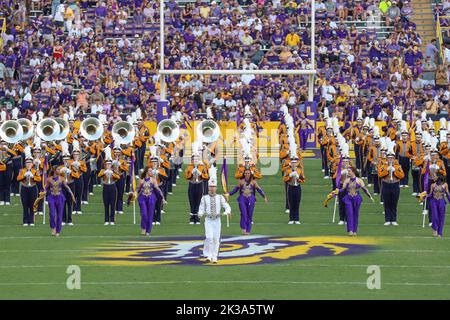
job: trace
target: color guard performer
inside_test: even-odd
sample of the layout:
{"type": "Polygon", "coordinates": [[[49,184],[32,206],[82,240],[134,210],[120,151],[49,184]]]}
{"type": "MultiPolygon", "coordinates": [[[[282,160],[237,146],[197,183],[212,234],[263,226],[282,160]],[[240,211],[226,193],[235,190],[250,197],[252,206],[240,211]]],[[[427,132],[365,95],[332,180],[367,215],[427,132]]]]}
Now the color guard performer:
{"type": "Polygon", "coordinates": [[[203,195],[203,181],[209,179],[208,170],[206,166],[202,163],[200,157],[200,153],[201,143],[196,141],[192,143],[192,159],[191,164],[188,165],[185,171],[185,177],[189,182],[188,191],[188,195],[190,207],[190,224],[199,224],[200,220],[198,216],[198,212],[200,204],[201,199],[203,195]]]}
{"type": "Polygon", "coordinates": [[[102,182],[103,188],[103,193],[102,195],[104,207],[104,221],[105,219],[104,225],[115,225],[115,216],[117,196],[116,181],[120,179],[120,175],[114,172],[112,165],[111,149],[108,145],[105,150],[105,158],[104,169],[101,169],[98,175],[102,182]]]}
{"type": "Polygon", "coordinates": [[[212,166],[209,170],[208,175],[210,177],[208,184],[208,194],[201,197],[201,199],[198,213],[199,217],[205,216],[205,240],[203,252],[203,256],[209,261],[217,264],[220,244],[221,230],[221,223],[220,214],[223,207],[224,215],[231,215],[231,208],[223,195],[219,195],[216,193],[217,189],[217,168],[212,166]]]}
{"type": "Polygon", "coordinates": [[[395,158],[395,151],[394,153],[395,142],[393,142],[389,139],[386,139],[386,143],[388,148],[387,157],[387,161],[378,165],[378,176],[381,180],[382,186],[381,188],[382,192],[382,198],[384,202],[385,222],[385,226],[391,225],[397,226],[397,207],[400,194],[400,180],[404,177],[404,173],[399,163],[395,158]]]}
{"type": "Polygon", "coordinates": [[[448,187],[445,176],[438,174],[437,179],[431,186],[429,192],[428,201],[430,204],[431,213],[432,217],[432,224],[433,236],[438,237],[443,237],[443,229],[445,224],[446,202],[444,196],[450,203],[450,195],[448,187]]]}
{"type": "Polygon", "coordinates": [[[161,197],[163,205],[167,203],[161,191],[158,186],[158,182],[153,174],[153,171],[148,167],[146,166],[138,183],[137,190],[137,198],[139,203],[141,214],[141,235],[150,235],[152,227],[155,210],[156,203],[157,199],[157,193],[161,197]]]}
{"type": "Polygon", "coordinates": [[[161,190],[161,194],[156,192],[156,198],[154,219],[152,219],[154,225],[160,225],[161,221],[161,215],[163,208],[164,201],[163,201],[166,197],[162,190],[164,184],[169,183],[167,174],[164,168],[160,164],[161,160],[158,154],[158,147],[154,145],[150,147],[150,164],[146,165],[148,166],[152,176],[156,182],[157,187],[161,190]]]}
{"type": "Polygon", "coordinates": [[[38,189],[36,183],[41,182],[41,177],[37,171],[33,167],[33,158],[31,154],[31,149],[28,145],[24,150],[25,154],[25,168],[21,169],[17,177],[17,181],[20,182],[20,195],[23,208],[23,226],[34,226],[34,216],[33,211],[34,203],[38,196],[38,189]]]}
{"type": "MultiPolygon", "coordinates": [[[[62,149],[62,155],[63,163],[60,167],[59,170],[70,189],[73,194],[75,193],[75,186],[74,177],[72,174],[73,170],[71,166],[72,162],[71,157],[69,153],[69,147],[67,141],[61,141],[60,145],[62,149]]],[[[64,209],[63,221],[63,225],[67,224],[73,226],[72,216],[74,203],[71,201],[66,201],[64,209]]],[[[64,195],[66,199],[70,199],[70,195],[66,189],[63,189],[64,195]]]]}

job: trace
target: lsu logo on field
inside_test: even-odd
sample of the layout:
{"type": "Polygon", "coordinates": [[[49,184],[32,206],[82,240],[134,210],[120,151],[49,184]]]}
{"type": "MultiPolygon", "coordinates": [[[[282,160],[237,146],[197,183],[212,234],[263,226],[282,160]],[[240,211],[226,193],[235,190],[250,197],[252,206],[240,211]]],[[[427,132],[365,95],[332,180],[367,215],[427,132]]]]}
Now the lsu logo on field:
{"type": "MultiPolygon", "coordinates": [[[[222,238],[219,256],[219,265],[238,265],[271,263],[293,259],[301,259],[322,256],[333,256],[357,254],[365,253],[375,248],[375,240],[368,238],[333,237],[322,236],[318,237],[290,237],[256,236],[242,236],[222,238]]],[[[195,237],[181,238],[159,238],[155,240],[129,241],[114,242],[98,248],[94,255],[87,256],[85,260],[95,264],[132,266],[155,265],[213,265],[206,261],[202,255],[203,245],[203,238],[195,237]]]]}

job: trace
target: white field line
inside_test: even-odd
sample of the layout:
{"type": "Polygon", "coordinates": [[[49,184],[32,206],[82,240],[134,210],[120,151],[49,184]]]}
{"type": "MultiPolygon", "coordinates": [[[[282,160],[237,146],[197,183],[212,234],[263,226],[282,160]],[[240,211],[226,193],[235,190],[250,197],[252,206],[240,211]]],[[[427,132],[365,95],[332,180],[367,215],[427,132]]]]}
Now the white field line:
{"type": "MultiPolygon", "coordinates": [[[[168,284],[178,285],[191,284],[250,284],[259,285],[263,284],[284,285],[350,285],[367,286],[366,282],[350,282],[343,281],[339,282],[329,281],[250,281],[252,280],[244,281],[219,281],[221,280],[213,281],[194,281],[196,280],[188,281],[184,280],[184,281],[138,281],[106,282],[82,282],[81,285],[109,285],[113,286],[132,285],[145,285],[168,284]]],[[[389,282],[383,283],[382,281],[381,285],[394,286],[421,286],[444,287],[450,286],[450,283],[409,283],[411,282],[399,283],[389,282]]],[[[32,285],[43,286],[66,286],[66,283],[52,282],[29,282],[23,283],[17,282],[15,283],[0,283],[0,286],[28,286],[32,285]]]]}

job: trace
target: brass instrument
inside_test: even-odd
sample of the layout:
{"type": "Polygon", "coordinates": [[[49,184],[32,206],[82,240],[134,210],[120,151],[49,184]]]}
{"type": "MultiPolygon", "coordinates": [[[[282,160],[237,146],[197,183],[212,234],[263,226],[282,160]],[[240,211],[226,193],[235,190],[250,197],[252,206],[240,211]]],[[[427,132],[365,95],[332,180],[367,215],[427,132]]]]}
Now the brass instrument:
{"type": "Polygon", "coordinates": [[[23,132],[23,134],[21,138],[22,141],[25,141],[32,137],[34,133],[34,128],[33,123],[29,120],[25,118],[22,118],[18,120],[18,123],[22,126],[23,132]]]}
{"type": "Polygon", "coordinates": [[[220,130],[219,126],[215,121],[211,120],[202,120],[198,125],[196,130],[197,130],[196,134],[200,137],[200,141],[204,142],[205,143],[210,143],[214,142],[219,138],[220,134],[220,130]]]}
{"type": "Polygon", "coordinates": [[[79,131],[82,136],[86,139],[90,141],[97,140],[103,136],[104,129],[103,126],[100,121],[96,118],[87,118],[81,122],[79,131]]]}
{"type": "Polygon", "coordinates": [[[67,136],[70,130],[70,127],[68,121],[61,118],[55,118],[54,120],[57,122],[60,128],[60,130],[59,134],[57,134],[54,140],[64,140],[67,136]]]}
{"type": "Polygon", "coordinates": [[[115,144],[119,145],[124,144],[122,145],[127,145],[131,143],[136,135],[136,131],[133,125],[126,121],[117,121],[119,122],[115,123],[112,129],[111,133],[114,140],[115,144]]]}
{"type": "Polygon", "coordinates": [[[14,144],[18,142],[22,139],[23,133],[23,128],[19,122],[14,120],[9,120],[4,122],[3,122],[0,127],[0,136],[2,140],[10,144],[14,144]]]}
{"type": "Polygon", "coordinates": [[[36,133],[41,140],[45,141],[51,141],[56,140],[60,132],[60,128],[59,124],[53,119],[47,118],[42,120],[37,124],[36,129],[36,133]]]}
{"type": "Polygon", "coordinates": [[[159,134],[161,140],[166,143],[170,143],[174,142],[178,139],[180,132],[180,130],[178,124],[174,121],[170,119],[165,119],[158,123],[157,129],[157,133],[159,134]]]}

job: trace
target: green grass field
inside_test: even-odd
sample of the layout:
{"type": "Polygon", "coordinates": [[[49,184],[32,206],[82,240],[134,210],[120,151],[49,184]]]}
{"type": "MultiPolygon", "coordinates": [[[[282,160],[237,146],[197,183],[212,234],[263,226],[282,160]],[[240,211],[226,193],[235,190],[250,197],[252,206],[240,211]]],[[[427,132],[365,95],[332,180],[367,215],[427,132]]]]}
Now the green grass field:
{"type": "MultiPolygon", "coordinates": [[[[42,217],[38,217],[35,228],[22,226],[20,199],[14,197],[12,206],[0,208],[0,299],[450,299],[450,240],[448,236],[439,239],[431,237],[431,228],[421,226],[421,208],[411,194],[411,188],[402,190],[399,209],[399,227],[383,226],[382,206],[378,203],[372,204],[365,195],[361,209],[359,233],[356,238],[347,237],[345,228],[331,223],[333,204],[324,209],[322,202],[329,191],[329,180],[322,179],[319,160],[305,159],[307,182],[303,187],[301,207],[301,225],[288,225],[288,215],[284,213],[284,188],[279,174],[265,177],[259,182],[270,199],[268,205],[258,196],[254,219],[253,235],[265,235],[274,238],[293,237],[319,243],[319,247],[349,241],[371,247],[365,252],[326,255],[326,250],[312,247],[302,252],[301,245],[279,254],[273,263],[223,265],[225,258],[220,260],[218,265],[153,265],[143,262],[129,264],[89,260],[85,257],[95,257],[106,245],[135,242],[141,250],[161,237],[204,236],[204,225],[189,225],[186,180],[180,179],[162,218],[162,225],[154,227],[151,238],[140,236],[139,222],[134,226],[131,207],[116,219],[116,226],[104,226],[100,187],[95,190],[96,194],[84,208],[84,215],[74,215],[74,227],[65,226],[59,238],[51,237],[49,225],[42,225],[42,217]],[[66,286],[68,265],[79,265],[81,270],[81,290],[68,290],[66,286]],[[381,290],[369,290],[366,285],[369,265],[378,265],[381,270],[381,290]],[[300,259],[288,259],[295,252],[302,254],[300,259]]],[[[222,236],[240,236],[239,215],[235,195],[230,201],[234,215],[228,229],[222,219],[222,236]]],[[[237,247],[223,246],[228,252],[237,247]]],[[[236,180],[230,178],[232,186],[236,180]]]]}

